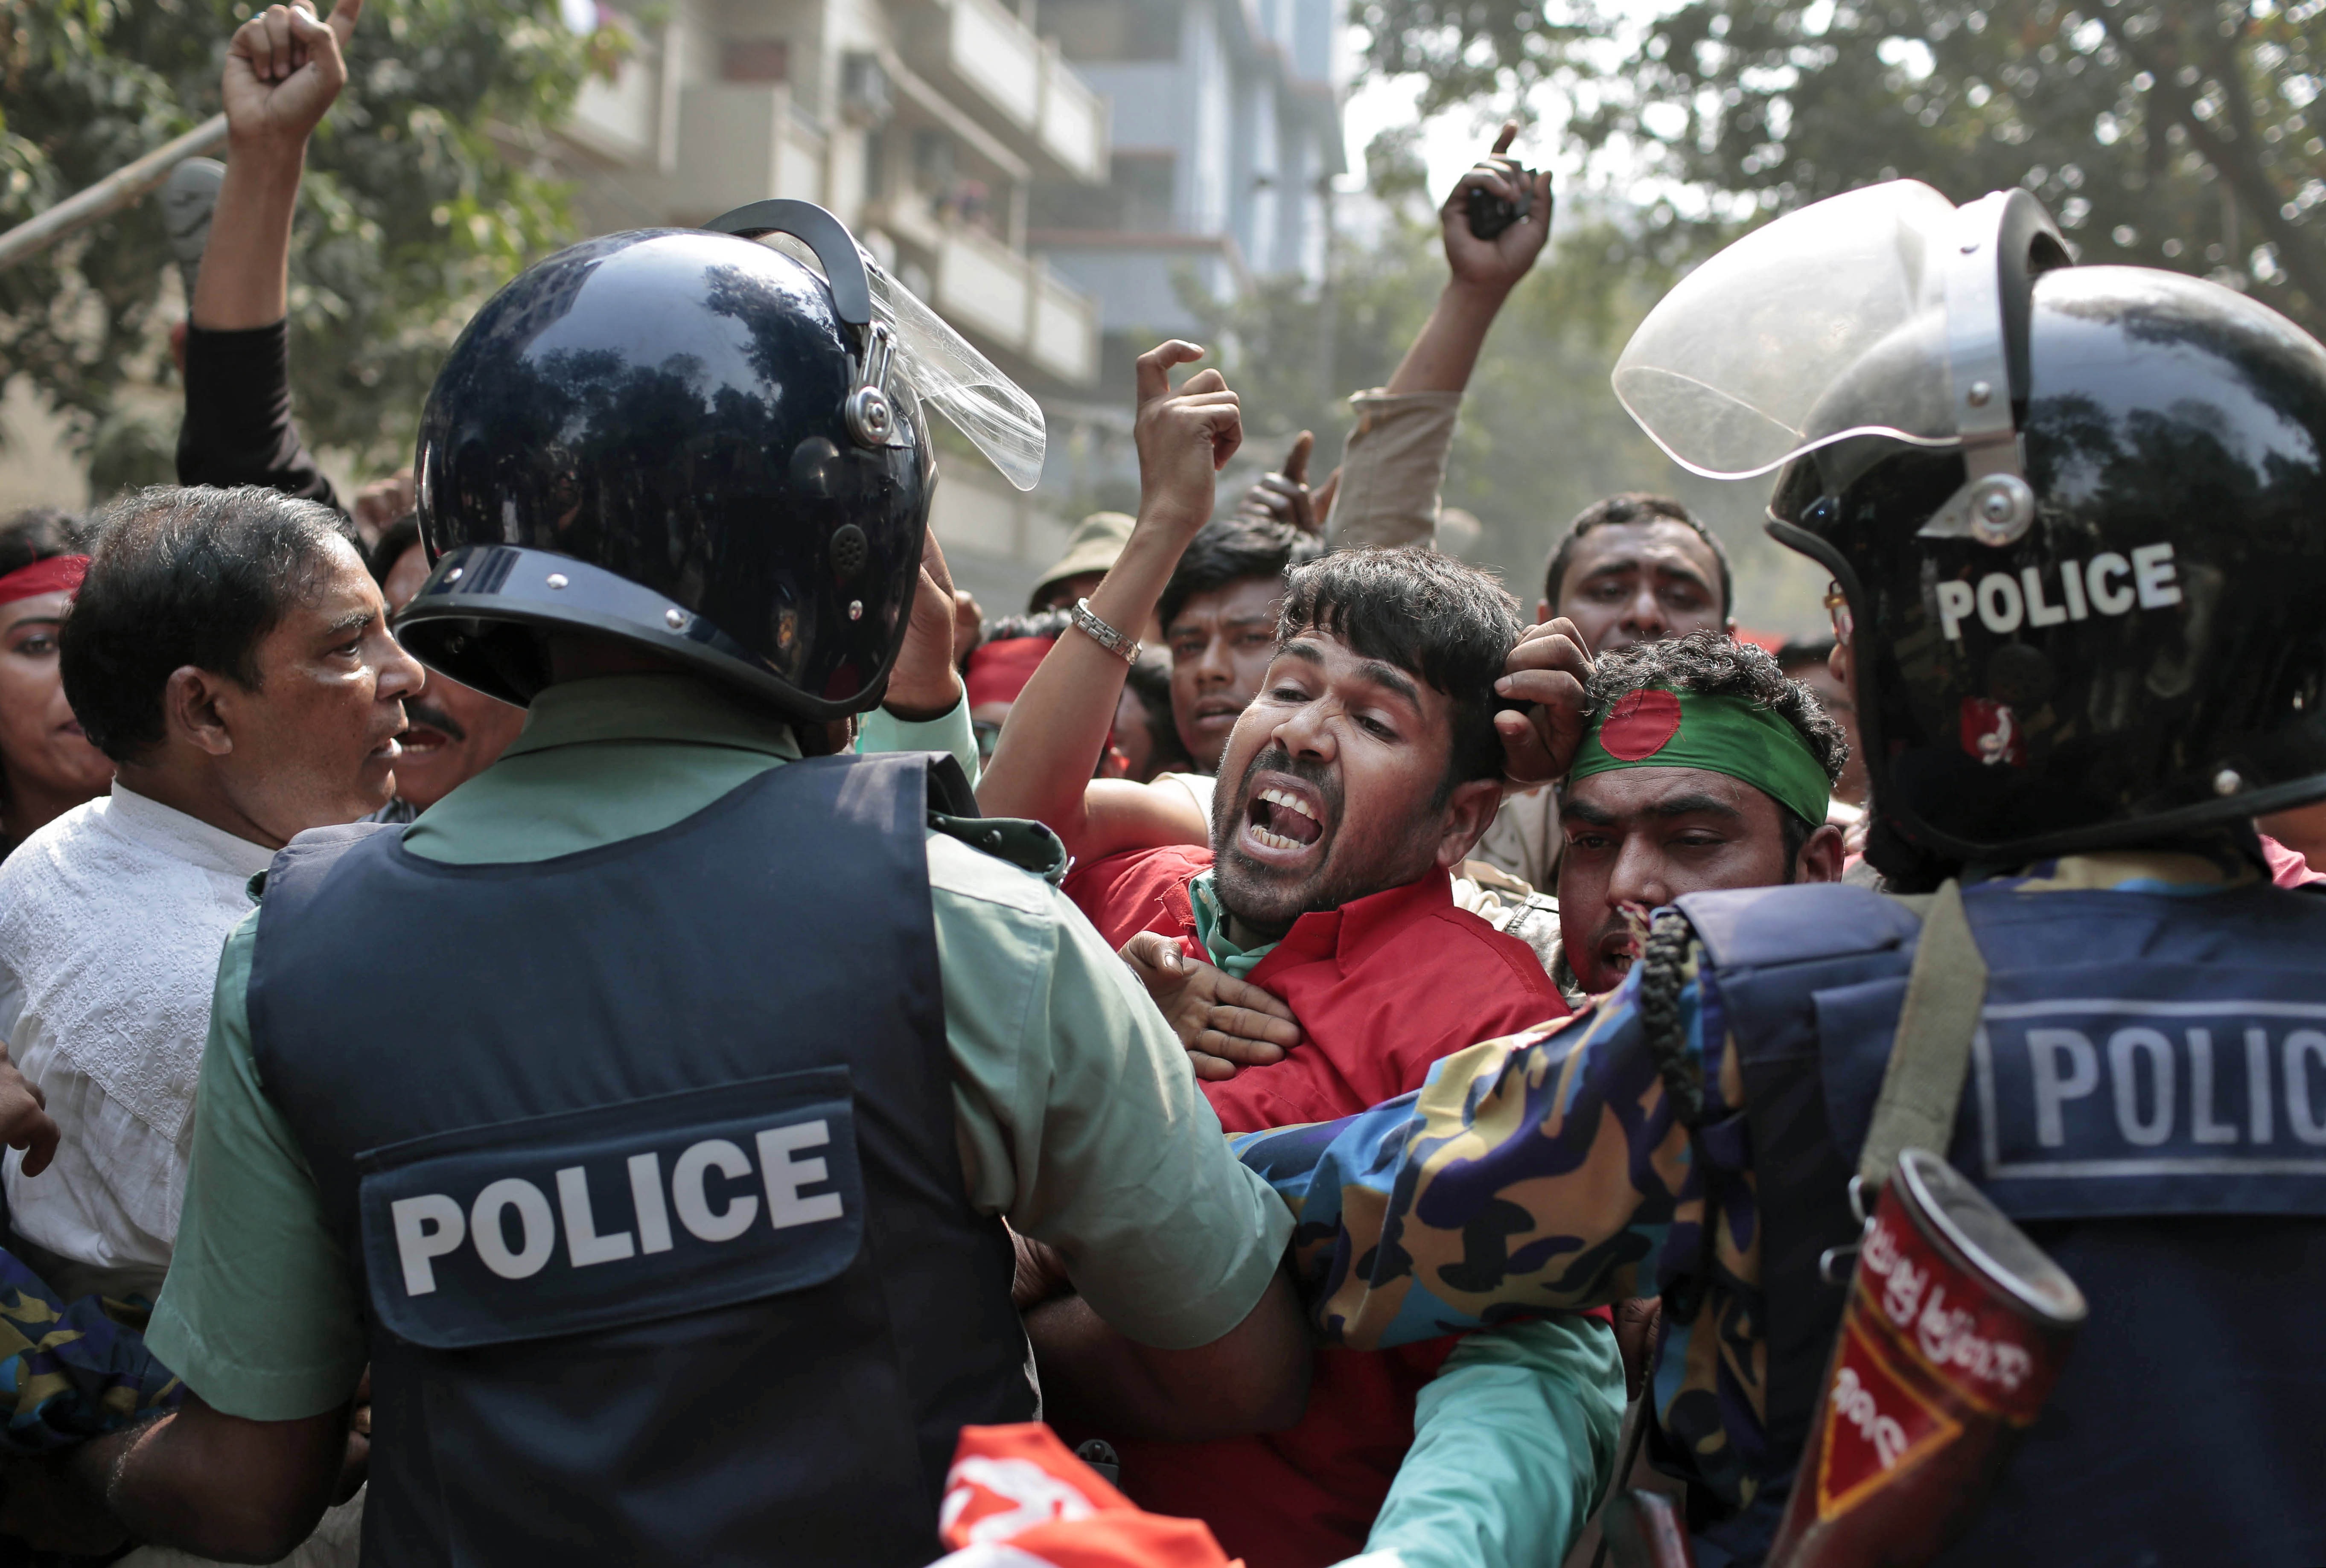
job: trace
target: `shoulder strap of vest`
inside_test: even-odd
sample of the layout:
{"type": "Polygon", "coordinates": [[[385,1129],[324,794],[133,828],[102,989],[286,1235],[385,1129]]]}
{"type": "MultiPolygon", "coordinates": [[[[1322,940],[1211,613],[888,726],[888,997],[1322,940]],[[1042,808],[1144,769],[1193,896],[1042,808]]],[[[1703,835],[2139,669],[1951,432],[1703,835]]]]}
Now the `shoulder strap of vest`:
{"type": "Polygon", "coordinates": [[[1901,1150],[1917,1146],[1943,1155],[1950,1144],[1987,983],[1988,970],[1968,922],[1958,881],[1948,879],[1928,901],[1889,1059],[1859,1162],[1859,1178],[1870,1192],[1885,1184],[1901,1150]]]}
{"type": "Polygon", "coordinates": [[[931,811],[928,824],[935,830],[1040,877],[1055,886],[1063,880],[1070,867],[1062,841],[1045,824],[1028,820],[959,816],[931,811]]]}
{"type": "Polygon", "coordinates": [[[368,821],[304,830],[277,852],[268,869],[255,874],[247,882],[247,895],[255,905],[263,903],[271,879],[277,881],[294,860],[308,866],[327,866],[357,844],[381,831],[400,831],[404,824],[368,821]]]}
{"type": "Polygon", "coordinates": [[[927,827],[1056,884],[1061,881],[1070,868],[1062,842],[1050,829],[1037,821],[981,817],[972,786],[957,760],[948,753],[913,753],[926,765],[927,827]]]}

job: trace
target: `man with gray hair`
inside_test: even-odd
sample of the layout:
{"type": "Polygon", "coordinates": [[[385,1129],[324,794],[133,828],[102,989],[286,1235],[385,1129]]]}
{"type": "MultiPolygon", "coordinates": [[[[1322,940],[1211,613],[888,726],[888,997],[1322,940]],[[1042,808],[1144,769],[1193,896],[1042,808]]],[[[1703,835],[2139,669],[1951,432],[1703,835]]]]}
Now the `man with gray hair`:
{"type": "Polygon", "coordinates": [[[423,672],[390,636],[382,599],[335,512],[265,489],[155,488],[120,502],[104,519],[96,552],[61,636],[61,679],[78,719],[116,767],[113,790],[33,833],[0,871],[0,1035],[42,1091],[65,1136],[59,1159],[35,1182],[11,1158],[5,1180],[12,1220],[35,1268],[67,1294],[154,1295],[169,1263],[183,1195],[192,1098],[222,940],[251,906],[246,886],[298,831],[357,820],[390,797],[405,699],[421,691],[423,672]]]}
{"type": "Polygon", "coordinates": [[[61,1294],[153,1299],[171,1262],[186,1186],[194,1091],[223,939],[252,907],[247,884],[301,830],[355,821],[389,799],[405,699],[423,689],[423,672],[390,635],[381,598],[336,512],[268,489],[151,488],[112,507],[60,639],[62,683],[85,732],[116,765],[113,791],[51,821],[0,867],[0,1031],[62,1130],[58,1158],[35,1179],[14,1155],[5,1166],[9,1212],[25,1261],[61,1294]]]}

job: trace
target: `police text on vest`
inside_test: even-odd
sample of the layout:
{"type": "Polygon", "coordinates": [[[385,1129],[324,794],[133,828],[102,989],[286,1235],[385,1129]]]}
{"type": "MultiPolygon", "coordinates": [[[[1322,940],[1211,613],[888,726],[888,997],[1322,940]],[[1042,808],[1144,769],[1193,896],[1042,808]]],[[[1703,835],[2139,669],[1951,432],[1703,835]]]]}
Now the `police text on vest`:
{"type": "Polygon", "coordinates": [[[830,1143],[829,1123],[820,1118],[760,1129],[753,1137],[759,1192],[744,1185],[754,1174],[753,1156],[730,1138],[711,1137],[693,1142],[678,1153],[665,1181],[659,1152],[631,1155],[619,1168],[630,1199],[630,1229],[603,1230],[592,1208],[588,1170],[580,1164],[556,1169],[547,1185],[518,1176],[490,1181],[464,1205],[451,1193],[426,1193],[398,1199],[391,1204],[392,1225],[407,1295],[420,1296],[437,1290],[433,1262],[470,1244],[488,1270],[507,1280],[531,1278],[549,1263],[562,1231],[570,1265],[576,1269],[674,1249],[673,1222],[695,1240],[713,1244],[733,1241],[761,1219],[777,1230],[840,1220],[846,1211],[840,1193],[803,1192],[830,1180],[825,1159],[803,1155],[830,1143]]]}

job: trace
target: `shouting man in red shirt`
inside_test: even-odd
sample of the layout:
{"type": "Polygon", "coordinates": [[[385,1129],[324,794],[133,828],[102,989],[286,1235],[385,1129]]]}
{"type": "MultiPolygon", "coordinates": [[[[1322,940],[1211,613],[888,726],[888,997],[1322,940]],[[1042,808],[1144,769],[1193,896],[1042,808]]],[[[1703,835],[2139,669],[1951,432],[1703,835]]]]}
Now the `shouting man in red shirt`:
{"type": "MultiPolygon", "coordinates": [[[[1496,811],[1504,764],[1493,686],[1521,629],[1516,605],[1490,576],[1428,551],[1348,551],[1291,571],[1265,677],[1227,738],[1211,813],[1211,842],[1124,845],[1082,798],[1130,645],[1114,628],[1144,625],[1185,542],[1204,521],[1234,396],[1211,371],[1171,393],[1164,373],[1197,351],[1168,343],[1141,360],[1140,433],[1144,491],[1139,528],[1085,609],[1097,624],[1063,636],[1019,699],[980,797],[984,811],[1047,820],[1085,861],[1065,889],[1110,941],[1177,951],[1248,980],[1279,1018],[1282,1059],[1253,1071],[1211,1063],[1204,1090],[1225,1127],[1244,1131],[1336,1117],[1420,1085],[1434,1061],[1476,1040],[1517,1031],[1567,1010],[1530,949],[1453,905],[1449,875],[1496,811]]],[[[1075,1372],[1107,1354],[1103,1327],[1069,1299],[1028,1314],[1053,1420],[1115,1443],[1125,1491],[1151,1510],[1205,1517],[1227,1550],[1260,1568],[1319,1568],[1363,1550],[1431,1543],[1417,1561],[1509,1565],[1554,1561],[1610,1469],[1624,1387],[1610,1331],[1589,1319],[1558,1319],[1378,1356],[1320,1351],[1307,1415],[1289,1431],[1196,1445],[1143,1442],[1121,1412],[1077,1406],[1075,1372]],[[1479,1485],[1485,1474],[1510,1475],[1518,1486],[1479,1485]]]]}

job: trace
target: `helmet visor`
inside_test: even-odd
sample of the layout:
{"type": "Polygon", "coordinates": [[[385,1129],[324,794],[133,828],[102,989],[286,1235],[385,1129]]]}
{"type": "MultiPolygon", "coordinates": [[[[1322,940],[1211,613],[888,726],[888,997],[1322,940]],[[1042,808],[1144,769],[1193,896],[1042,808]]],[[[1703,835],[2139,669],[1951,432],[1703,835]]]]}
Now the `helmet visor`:
{"type": "Polygon", "coordinates": [[[1915,181],[1894,181],[1822,200],[1751,232],[1689,274],[1657,304],[1629,341],[1613,373],[1614,388],[1624,406],[1667,454],[1689,470],[1715,478],[1743,478],[1767,473],[1804,452],[1855,435],[1883,435],[1932,448],[1958,442],[1949,394],[1946,319],[1946,248],[1956,230],[1956,207],[1937,190],[1915,181]]]}
{"type": "MultiPolygon", "coordinates": [[[[1031,491],[1040,480],[1046,449],[1046,421],[1038,404],[926,304],[859,246],[870,289],[874,322],[889,329],[895,348],[889,373],[892,395],[898,373],[920,403],[938,409],[1018,490],[1031,491]]],[[[759,238],[823,277],[823,266],[808,244],[780,230],[759,238]]]]}
{"type": "Polygon", "coordinates": [[[1044,465],[1046,430],[1042,411],[1033,399],[963,338],[932,309],[867,255],[864,259],[876,322],[889,326],[898,346],[898,359],[919,399],[941,411],[1017,489],[1029,492],[1038,482],[1044,465]]]}

